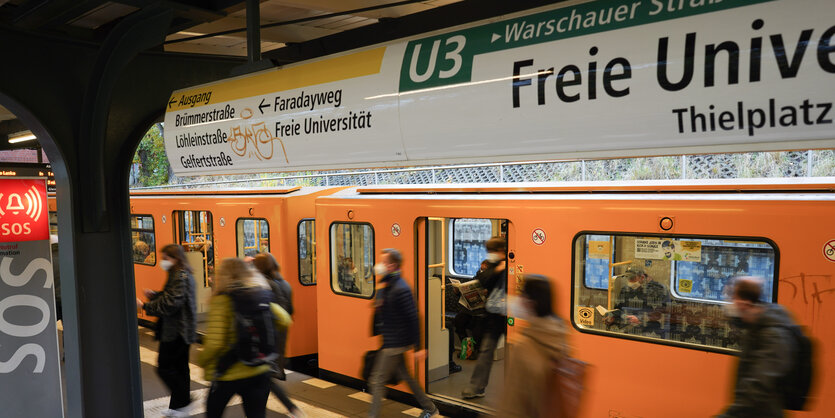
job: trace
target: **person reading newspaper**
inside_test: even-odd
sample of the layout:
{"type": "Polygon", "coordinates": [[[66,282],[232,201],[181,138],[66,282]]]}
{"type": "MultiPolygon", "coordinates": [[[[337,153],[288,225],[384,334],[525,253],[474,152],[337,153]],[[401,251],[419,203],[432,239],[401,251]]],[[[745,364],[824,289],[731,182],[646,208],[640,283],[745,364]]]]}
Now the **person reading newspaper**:
{"type": "Polygon", "coordinates": [[[604,321],[608,328],[614,328],[623,331],[632,330],[643,335],[664,337],[667,330],[662,327],[663,317],[668,308],[670,301],[669,291],[663,284],[653,281],[642,269],[635,267],[630,267],[623,276],[626,285],[621,288],[614,305],[615,309],[610,311],[600,306],[596,308],[604,317],[604,321]]]}

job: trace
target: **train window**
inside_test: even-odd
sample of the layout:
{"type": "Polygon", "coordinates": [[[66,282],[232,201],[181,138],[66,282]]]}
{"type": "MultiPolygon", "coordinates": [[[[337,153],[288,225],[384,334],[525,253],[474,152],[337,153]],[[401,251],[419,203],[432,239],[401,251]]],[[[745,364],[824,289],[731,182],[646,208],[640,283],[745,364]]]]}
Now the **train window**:
{"type": "Polygon", "coordinates": [[[316,285],[315,258],[315,221],[311,219],[306,219],[299,222],[298,229],[299,275],[299,279],[302,285],[316,285]]]}
{"type": "Polygon", "coordinates": [[[739,350],[739,332],[730,327],[721,307],[729,302],[733,278],[739,276],[758,276],[764,278],[763,301],[776,302],[777,250],[772,243],[764,239],[687,236],[657,236],[589,233],[577,235],[574,242],[574,277],[573,322],[581,331],[719,351],[739,350]]]}
{"type": "Polygon", "coordinates": [[[331,286],[334,292],[346,295],[367,298],[373,297],[375,287],[375,276],[373,271],[374,259],[374,234],[372,226],[368,224],[352,223],[333,223],[330,230],[331,260],[331,286]]]}
{"type": "Polygon", "coordinates": [[[156,265],[155,252],[155,239],[154,224],[152,216],[148,215],[131,215],[131,233],[133,253],[133,261],[135,264],[156,265]]]}
{"type": "Polygon", "coordinates": [[[184,247],[188,261],[196,274],[202,273],[203,280],[205,288],[210,286],[210,280],[214,275],[214,257],[213,224],[211,211],[174,211],[172,218],[176,220],[174,224],[175,234],[178,238],[178,243],[184,247]]]}
{"type": "Polygon", "coordinates": [[[453,261],[451,271],[451,275],[472,277],[477,273],[483,260],[485,260],[487,252],[484,246],[485,242],[496,234],[493,233],[493,222],[489,219],[479,219],[462,218],[451,220],[451,226],[452,255],[453,261]]]}
{"type": "Polygon", "coordinates": [[[266,219],[258,218],[239,218],[236,223],[237,256],[242,257],[253,256],[257,254],[270,251],[269,226],[266,219]]]}

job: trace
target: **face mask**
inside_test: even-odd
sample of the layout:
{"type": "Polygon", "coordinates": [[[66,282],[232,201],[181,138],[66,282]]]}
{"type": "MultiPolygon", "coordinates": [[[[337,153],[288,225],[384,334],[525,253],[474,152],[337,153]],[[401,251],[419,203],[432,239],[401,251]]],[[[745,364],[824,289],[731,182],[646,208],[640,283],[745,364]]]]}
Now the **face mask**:
{"type": "Polygon", "coordinates": [[[639,288],[641,285],[640,281],[637,281],[637,280],[633,282],[627,282],[627,284],[630,288],[634,290],[639,288]]]}
{"type": "Polygon", "coordinates": [[[384,275],[388,273],[388,269],[385,265],[381,263],[378,263],[374,265],[374,271],[376,275],[384,275]]]}
{"type": "Polygon", "coordinates": [[[488,262],[493,263],[497,263],[503,259],[503,255],[501,253],[493,252],[492,252],[487,254],[486,258],[488,262]]]}
{"type": "Polygon", "coordinates": [[[163,270],[167,271],[173,267],[175,263],[169,260],[164,259],[160,261],[160,266],[163,270]]]}

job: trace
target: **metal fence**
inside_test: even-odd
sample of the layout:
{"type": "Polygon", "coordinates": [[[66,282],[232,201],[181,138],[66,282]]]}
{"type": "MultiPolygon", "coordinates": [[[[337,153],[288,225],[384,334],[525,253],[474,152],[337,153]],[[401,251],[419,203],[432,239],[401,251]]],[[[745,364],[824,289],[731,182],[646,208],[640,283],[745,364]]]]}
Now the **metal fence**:
{"type": "Polygon", "coordinates": [[[171,185],[148,187],[136,187],[132,189],[189,188],[209,189],[228,185],[245,183],[245,187],[340,186],[423,184],[499,183],[530,182],[638,180],[763,178],[835,176],[835,150],[809,150],[784,152],[763,152],[630,158],[601,160],[550,161],[459,165],[373,170],[363,169],[339,172],[328,171],[190,178],[175,178],[171,185]]]}

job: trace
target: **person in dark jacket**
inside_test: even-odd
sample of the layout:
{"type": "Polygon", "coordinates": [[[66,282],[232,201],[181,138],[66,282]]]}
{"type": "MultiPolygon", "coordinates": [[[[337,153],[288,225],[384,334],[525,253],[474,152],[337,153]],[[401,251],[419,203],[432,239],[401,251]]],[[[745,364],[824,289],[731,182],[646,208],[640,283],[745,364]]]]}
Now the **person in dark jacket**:
{"type": "Polygon", "coordinates": [[[614,305],[615,310],[608,313],[604,319],[607,328],[623,332],[633,329],[640,334],[648,336],[665,337],[668,331],[662,327],[662,318],[665,313],[669,313],[670,297],[669,289],[665,285],[653,280],[640,267],[630,266],[624,274],[619,277],[624,283],[619,291],[614,305]]]}
{"type": "MultiPolygon", "coordinates": [[[[255,267],[266,279],[271,288],[273,296],[273,302],[277,304],[286,311],[289,315],[293,315],[292,294],[292,289],[289,283],[284,279],[280,273],[280,267],[274,257],[268,253],[259,253],[253,258],[252,262],[255,267]]],[[[276,346],[279,356],[274,365],[273,372],[273,377],[282,380],[286,380],[286,373],[284,369],[285,363],[285,351],[287,339],[287,329],[279,330],[276,334],[276,346]]],[[[287,395],[285,390],[276,382],[271,382],[270,391],[274,393],[289,411],[292,417],[301,417],[303,414],[287,395]]]]}
{"type": "MultiPolygon", "coordinates": [[[[507,314],[488,313],[484,320],[484,334],[480,342],[477,362],[468,387],[462,391],[462,398],[467,399],[485,396],[485,389],[489,382],[490,373],[492,368],[493,353],[501,336],[506,333],[507,314]]],[[[486,241],[485,246],[488,253],[487,258],[488,265],[486,270],[480,271],[475,277],[483,288],[487,290],[489,296],[494,290],[506,292],[507,277],[506,262],[507,243],[505,239],[500,237],[494,237],[486,241]]]]}
{"type": "MultiPolygon", "coordinates": [[[[265,277],[272,290],[274,297],[273,303],[276,303],[292,316],[293,315],[292,292],[292,287],[283,277],[280,273],[280,267],[274,257],[268,253],[259,253],[252,260],[254,266],[265,277]]],[[[281,380],[285,380],[284,366],[285,364],[285,353],[287,338],[287,331],[277,333],[277,337],[276,346],[278,350],[279,358],[277,361],[276,376],[281,380]]]]}
{"type": "Polygon", "coordinates": [[[794,346],[793,338],[786,327],[792,326],[793,322],[786,311],[779,305],[760,302],[762,280],[752,277],[736,278],[732,299],[733,303],[726,312],[733,323],[743,329],[735,385],[733,402],[720,417],[725,418],[740,417],[783,417],[783,397],[778,387],[778,380],[787,373],[792,364],[794,346]]]}
{"type": "Polygon", "coordinates": [[[59,252],[58,239],[57,235],[50,235],[50,242],[52,258],[53,276],[53,284],[56,307],[56,321],[62,321],[62,308],[61,291],[60,280],[59,257],[59,252]]]}
{"type": "Polygon", "coordinates": [[[149,301],[143,302],[137,298],[137,308],[144,308],[146,314],[159,317],[157,337],[160,341],[158,364],[158,374],[171,393],[169,409],[163,412],[163,416],[170,417],[188,416],[188,407],[191,402],[190,389],[189,348],[196,340],[196,293],[194,281],[182,247],[175,244],[169,244],[162,248],[160,266],[167,271],[167,280],[162,291],[156,292],[146,289],[144,293],[149,301]]]}
{"type": "MultiPolygon", "coordinates": [[[[423,410],[420,418],[430,418],[439,414],[437,407],[427,396],[421,387],[408,373],[403,355],[413,345],[417,351],[420,344],[418,317],[415,302],[410,288],[400,276],[402,257],[397,249],[385,249],[381,251],[380,261],[374,268],[377,275],[382,276],[381,283],[383,287],[378,291],[376,303],[376,315],[382,320],[380,329],[383,339],[383,345],[376,357],[369,379],[369,384],[372,400],[369,416],[373,418],[378,417],[383,394],[385,390],[384,382],[389,381],[392,374],[396,374],[400,379],[406,381],[423,410]]],[[[414,354],[418,359],[425,356],[425,350],[420,350],[414,354]]]]}

